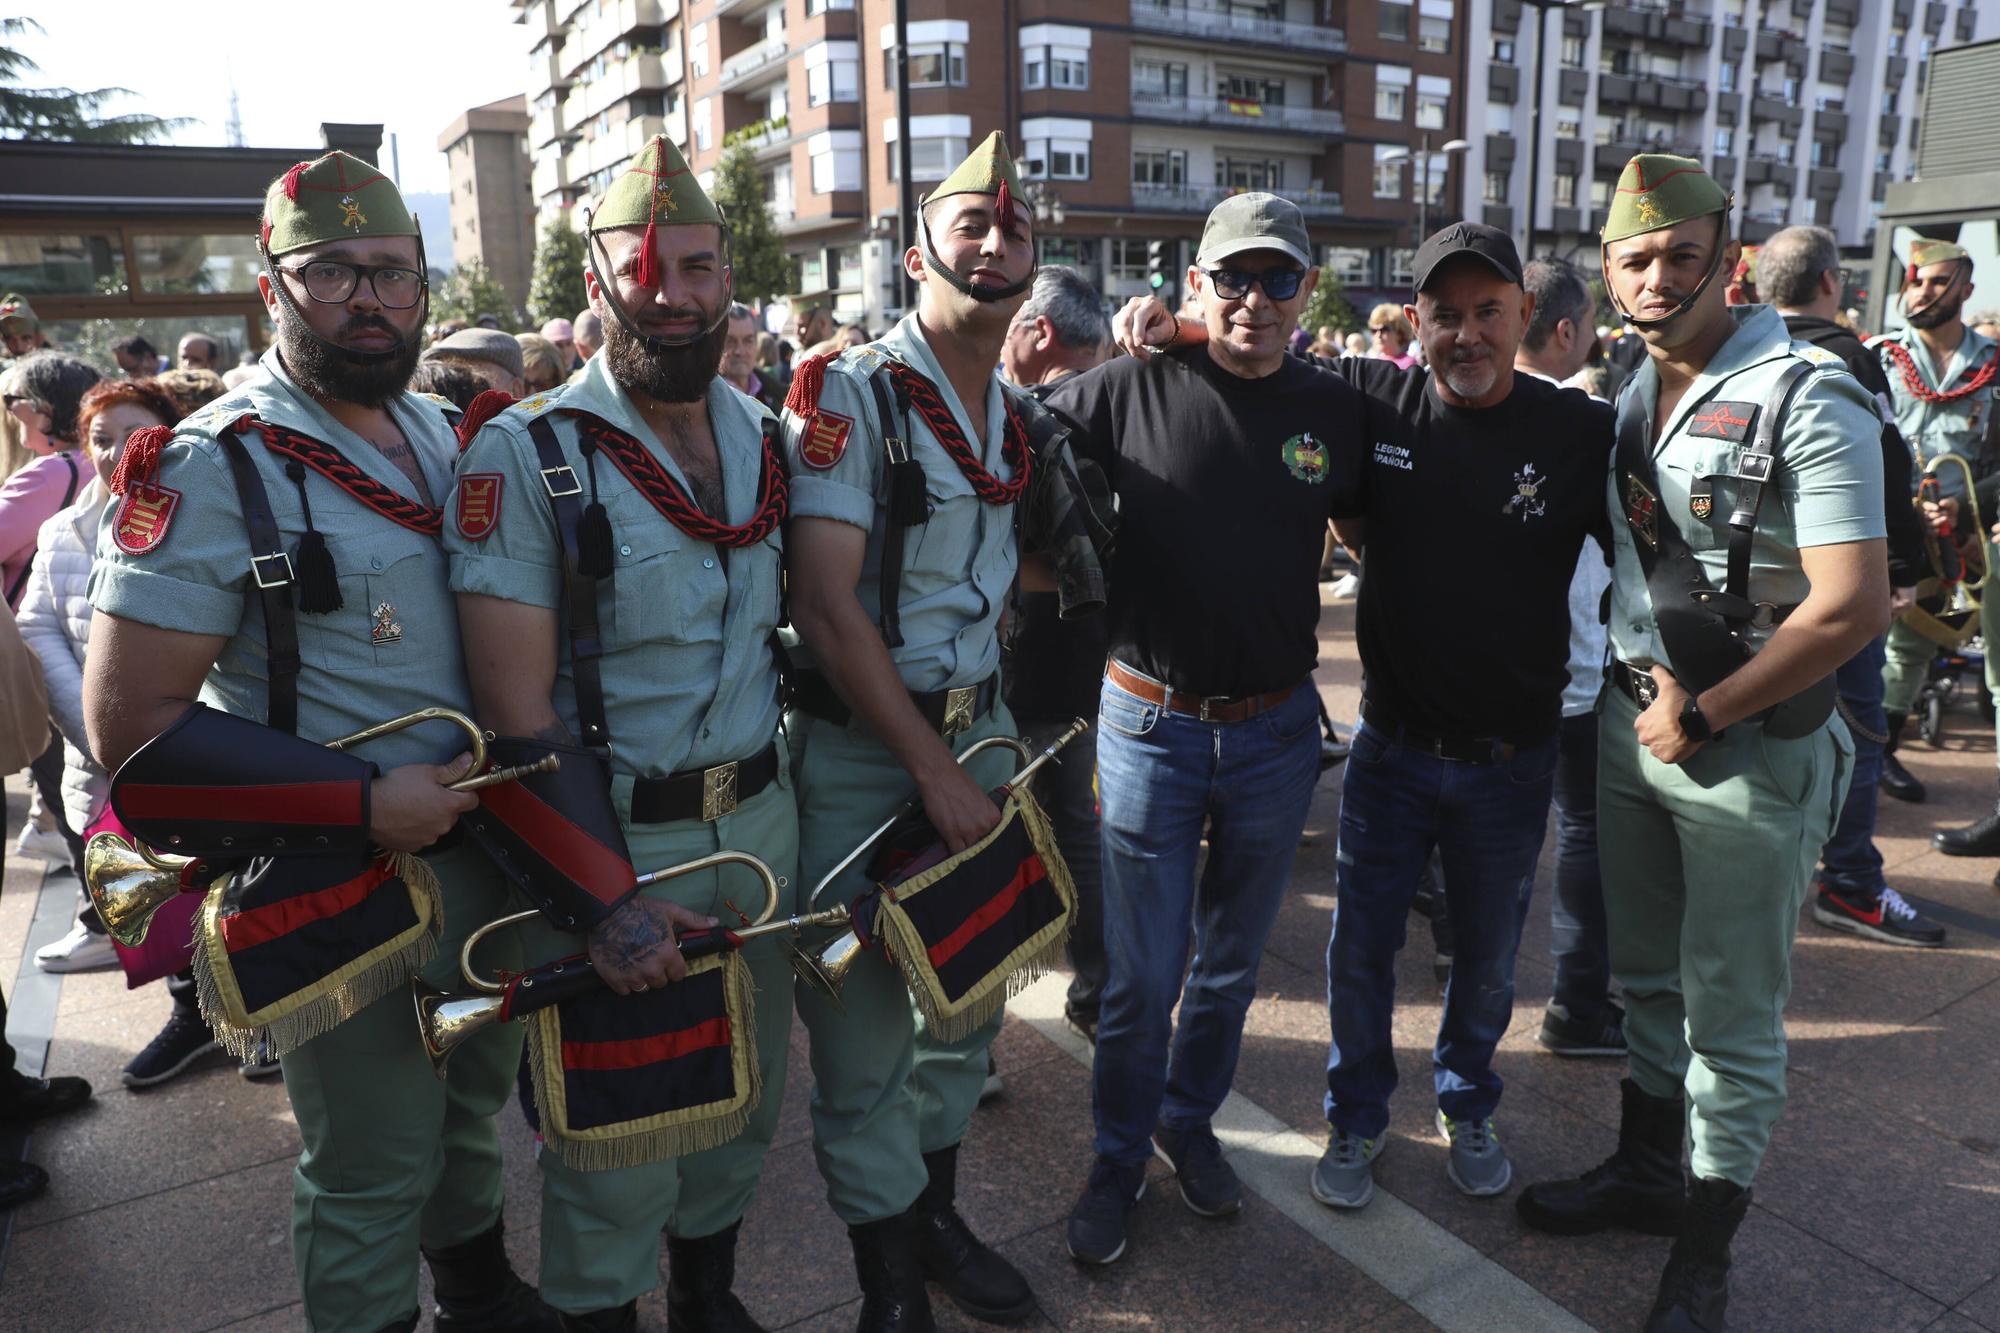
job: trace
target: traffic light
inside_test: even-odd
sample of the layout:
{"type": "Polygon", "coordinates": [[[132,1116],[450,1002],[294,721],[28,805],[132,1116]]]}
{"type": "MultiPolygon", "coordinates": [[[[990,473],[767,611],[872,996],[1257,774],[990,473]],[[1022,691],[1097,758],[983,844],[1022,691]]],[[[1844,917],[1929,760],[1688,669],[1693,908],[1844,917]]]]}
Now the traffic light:
{"type": "Polygon", "coordinates": [[[1173,245],[1171,241],[1155,239],[1147,242],[1148,264],[1148,284],[1152,291],[1159,294],[1170,282],[1171,249],[1173,245]]]}

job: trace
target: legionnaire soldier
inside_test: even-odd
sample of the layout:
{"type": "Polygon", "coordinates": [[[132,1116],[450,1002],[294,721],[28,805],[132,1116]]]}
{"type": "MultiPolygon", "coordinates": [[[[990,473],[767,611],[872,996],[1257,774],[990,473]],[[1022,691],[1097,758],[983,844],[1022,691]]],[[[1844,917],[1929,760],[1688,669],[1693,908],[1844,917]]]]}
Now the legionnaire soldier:
{"type": "Polygon", "coordinates": [[[441,1329],[551,1328],[551,1315],[511,1270],[502,1244],[502,1159],[493,1117],[512,1091],[522,1045],[513,1025],[472,1038],[437,1079],[411,1020],[407,939],[437,932],[436,921],[410,923],[386,883],[336,912],[369,882],[326,867],[367,866],[376,852],[422,853],[440,885],[444,928],[424,977],[440,986],[456,985],[460,939],[516,902],[504,879],[453,828],[476,799],[442,785],[465,774],[464,737],[437,722],[385,736],[351,758],[322,744],[423,707],[470,708],[440,526],[457,447],[447,410],[405,389],[416,365],[428,301],[421,236],[394,185],[370,164],[336,151],[294,167],[268,189],[260,241],[260,287],[278,334],[261,378],[178,425],[133,436],[122,457],[89,591],[95,608],[84,695],[93,751],[119,773],[112,800],[129,827],[163,851],[278,855],[282,876],[329,888],[282,905],[316,919],[281,923],[238,913],[249,947],[219,974],[245,995],[303,950],[388,925],[395,935],[361,959],[374,1000],[349,1016],[335,994],[255,1034],[293,1044],[319,1026],[338,1024],[281,1054],[286,1084],[305,1146],[294,1177],[293,1247],[309,1327],[358,1333],[417,1327],[419,1245],[435,1276],[441,1329]]]}
{"type": "MultiPolygon", "coordinates": [[[[1920,237],[1911,244],[1903,296],[1906,325],[1872,343],[1889,381],[1896,426],[1915,451],[1917,474],[1941,455],[1960,455],[1978,481],[1978,511],[1991,525],[2000,493],[2000,427],[1995,424],[2000,398],[2000,345],[1965,325],[1962,311],[1973,290],[1973,263],[1967,251],[1951,242],[1920,237]]],[[[1926,679],[1938,646],[1899,618],[1889,629],[1884,679],[1891,752],[1926,679]]],[[[1941,853],[1965,856],[2000,856],[2000,803],[1994,813],[1966,827],[1937,831],[1932,842],[1941,853]]],[[[1970,525],[1962,474],[1953,469],[1937,473],[1940,495],[1930,508],[1954,529],[1970,525]]],[[[1989,644],[2000,643],[2000,599],[1981,598],[1981,631],[1989,644]]],[[[1988,688],[2000,685],[2000,661],[1988,654],[1988,688]]],[[[1990,570],[1996,551],[1988,533],[1980,533],[1990,570]]],[[[1921,783],[1895,794],[1923,798],[1921,783]]]]}
{"type": "MultiPolygon", "coordinates": [[[[953,853],[979,840],[1000,818],[987,792],[1008,776],[1007,759],[986,755],[961,768],[952,757],[976,741],[1015,730],[998,688],[997,621],[1016,572],[1015,503],[1029,479],[1026,415],[1037,406],[994,374],[1007,327],[1035,276],[1030,219],[1004,136],[992,134],[920,205],[919,242],[904,255],[905,272],[920,284],[919,307],[878,342],[798,365],[782,418],[794,485],[788,561],[791,617],[802,639],[788,720],[800,806],[802,883],[810,887],[914,794],[953,853]]],[[[1026,1279],[969,1231],[953,1206],[958,1151],[990,1066],[987,1052],[1001,1015],[954,1043],[924,1033],[895,969],[869,957],[848,975],[842,1014],[804,993],[798,1001],[812,1037],[816,1150],[834,1211],[848,1224],[864,1293],[863,1328],[929,1329],[929,1297],[907,1261],[913,1241],[923,1268],[967,1312],[992,1321],[1016,1321],[1035,1308],[1026,1279]]],[[[827,889],[821,903],[851,901],[865,882],[851,870],[827,889]]]]}
{"type": "MultiPolygon", "coordinates": [[[[750,852],[793,881],[798,834],[772,641],[779,617],[781,540],[787,488],[774,417],[717,375],[733,283],[723,219],[671,141],[656,135],[589,217],[588,297],[604,321],[605,344],[577,381],[503,411],[477,432],[463,458],[447,534],[473,690],[483,718],[505,734],[583,746],[564,768],[593,774],[639,869],[658,869],[728,849],[750,852]]],[[[754,1329],[731,1290],[736,1238],[782,1103],[793,982],[783,942],[767,936],[745,948],[756,990],[755,1058],[762,1098],[739,1135],[701,1153],[607,1169],[581,1169],[545,1151],[542,1291],[570,1327],[636,1328],[636,1299],[657,1284],[659,1232],[668,1230],[670,1316],[676,1329],[754,1329]]],[[[726,868],[675,879],[632,897],[629,879],[586,932],[589,958],[620,994],[642,993],[684,976],[672,929],[756,911],[764,896],[742,869],[726,868]]],[[[574,954],[584,939],[538,922],[526,948],[531,962],[574,954]]]]}
{"type": "Polygon", "coordinates": [[[1838,814],[1851,769],[1852,740],[1833,710],[1832,672],[1883,627],[1888,601],[1877,408],[1834,355],[1792,340],[1774,309],[1726,305],[1722,281],[1739,256],[1728,227],[1731,200],[1694,160],[1644,153],[1627,164],[1603,232],[1604,268],[1614,303],[1638,328],[1651,354],[1621,394],[1610,495],[1618,516],[1609,627],[1613,656],[1600,736],[1600,839],[1612,968],[1625,989],[1630,1056],[1616,1153],[1578,1179],[1530,1186],[1517,1202],[1525,1220],[1541,1229],[1571,1235],[1618,1226],[1677,1237],[1646,1328],[1661,1331],[1723,1328],[1731,1240],[1748,1207],[1751,1184],[1785,1100],[1784,1003],[1789,991],[1789,953],[1815,860],[1838,814]],[[1692,1186],[1684,1190],[1680,1147],[1692,1122],[1692,1186]]]}

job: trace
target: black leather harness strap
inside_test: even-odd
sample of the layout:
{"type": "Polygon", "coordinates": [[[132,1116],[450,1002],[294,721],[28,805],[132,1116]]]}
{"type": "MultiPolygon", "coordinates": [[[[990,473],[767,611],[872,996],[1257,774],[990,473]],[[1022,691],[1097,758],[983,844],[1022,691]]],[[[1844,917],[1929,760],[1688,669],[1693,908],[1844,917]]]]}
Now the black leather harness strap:
{"type": "Polygon", "coordinates": [[[298,717],[298,677],[301,667],[296,614],[292,596],[295,574],[291,555],[283,546],[266,489],[249,452],[236,431],[224,431],[217,437],[228,459],[240,501],[250,543],[251,593],[261,602],[265,623],[267,683],[267,726],[288,734],[296,734],[298,717]]]}
{"type": "Polygon", "coordinates": [[[581,482],[565,458],[547,415],[532,418],[528,428],[538,454],[541,480],[550,503],[562,553],[564,576],[564,606],[569,622],[572,673],[583,744],[600,753],[608,752],[611,743],[600,671],[603,643],[598,620],[597,579],[580,568],[581,482]]]}
{"type": "Polygon", "coordinates": [[[883,531],[878,582],[878,625],[886,646],[893,648],[902,646],[899,607],[901,580],[904,566],[906,524],[900,521],[893,498],[897,470],[913,458],[913,448],[909,441],[907,411],[896,412],[893,407],[906,407],[899,392],[893,406],[889,372],[879,367],[867,377],[874,396],[883,443],[885,467],[883,481],[893,497],[887,507],[887,520],[883,531]]]}

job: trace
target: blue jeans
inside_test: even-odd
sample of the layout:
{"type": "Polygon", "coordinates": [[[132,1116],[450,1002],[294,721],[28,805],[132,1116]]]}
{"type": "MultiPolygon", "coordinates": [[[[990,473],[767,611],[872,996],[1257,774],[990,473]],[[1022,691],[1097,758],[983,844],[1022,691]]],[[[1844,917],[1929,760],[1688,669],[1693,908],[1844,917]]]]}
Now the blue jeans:
{"type": "Polygon", "coordinates": [[[1602,1014],[1608,1001],[1610,976],[1603,891],[1598,855],[1596,810],[1598,718],[1595,711],[1562,718],[1553,787],[1557,838],[1551,899],[1551,951],[1555,966],[1552,999],[1575,1019],[1586,1020],[1602,1014]]]}
{"type": "Polygon", "coordinates": [[[1453,967],[1433,1056],[1437,1104],[1453,1119],[1478,1120],[1494,1113],[1503,1087],[1490,1059],[1511,1018],[1516,954],[1545,828],[1558,747],[1555,736],[1488,764],[1451,761],[1391,741],[1364,722],[1355,735],[1345,773],[1336,858],[1337,902],[1328,949],[1329,1003],[1332,1030],[1325,1109],[1331,1124],[1370,1139],[1383,1134],[1397,1075],[1391,1030],[1395,956],[1404,943],[1406,918],[1424,866],[1434,847],[1441,853],[1444,889],[1455,940],[1453,967]]]}
{"type": "Polygon", "coordinates": [[[1145,1161],[1156,1122],[1178,1129],[1207,1124],[1230,1090],[1260,958],[1282,899],[1319,771],[1318,712],[1310,681],[1273,710],[1237,723],[1209,723],[1147,703],[1107,680],[1102,687],[1098,752],[1107,979],[1102,994],[1093,1078],[1096,1153],[1121,1165],[1145,1161]],[[1195,872],[1205,834],[1210,845],[1198,887],[1195,872]],[[1191,922],[1196,953],[1184,984],[1191,922]],[[1172,1009],[1182,1004],[1177,1031],[1172,1009]]]}
{"type": "Polygon", "coordinates": [[[1886,658],[1885,639],[1879,636],[1860,650],[1836,672],[1837,693],[1860,727],[1850,727],[1854,748],[1853,777],[1837,823],[1821,854],[1821,879],[1831,887],[1873,894],[1884,888],[1883,861],[1874,843],[1880,775],[1884,753],[1882,744],[1863,737],[1862,729],[1880,735],[1887,733],[1883,671],[1886,658]]]}

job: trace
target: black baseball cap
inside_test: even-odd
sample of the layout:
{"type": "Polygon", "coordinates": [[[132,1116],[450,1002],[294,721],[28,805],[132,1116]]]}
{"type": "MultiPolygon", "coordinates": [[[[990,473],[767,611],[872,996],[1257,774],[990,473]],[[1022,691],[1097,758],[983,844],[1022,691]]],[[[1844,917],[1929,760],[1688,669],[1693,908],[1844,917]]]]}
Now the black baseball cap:
{"type": "Polygon", "coordinates": [[[1461,255],[1476,256],[1506,281],[1518,285],[1523,281],[1522,265],[1511,237],[1501,230],[1481,224],[1463,221],[1454,223],[1429,236],[1417,250],[1414,262],[1414,291],[1421,292],[1442,263],[1461,255]]]}

